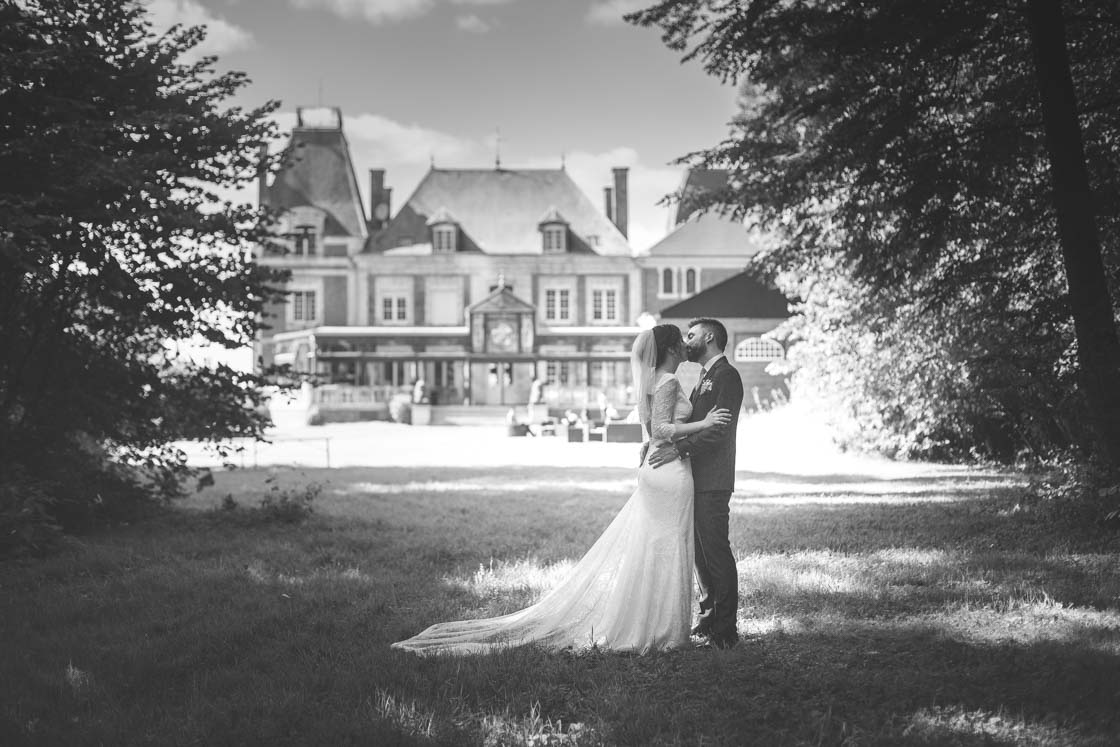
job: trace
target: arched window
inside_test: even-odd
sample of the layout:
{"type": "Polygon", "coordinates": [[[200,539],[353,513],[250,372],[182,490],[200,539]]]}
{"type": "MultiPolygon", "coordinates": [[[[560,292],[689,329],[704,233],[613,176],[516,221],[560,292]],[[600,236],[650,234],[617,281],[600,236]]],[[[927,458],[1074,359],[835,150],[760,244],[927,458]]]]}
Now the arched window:
{"type": "Polygon", "coordinates": [[[674,294],[674,270],[671,268],[666,268],[662,270],[661,277],[661,295],[670,296],[674,294]]]}
{"type": "Polygon", "coordinates": [[[734,351],[734,361],[739,362],[766,362],[784,359],[784,350],[780,343],[773,340],[757,337],[743,339],[737,344],[734,351]]]}
{"type": "Polygon", "coordinates": [[[697,270],[690,268],[685,271],[685,293],[688,295],[694,295],[697,291],[697,270]]]}

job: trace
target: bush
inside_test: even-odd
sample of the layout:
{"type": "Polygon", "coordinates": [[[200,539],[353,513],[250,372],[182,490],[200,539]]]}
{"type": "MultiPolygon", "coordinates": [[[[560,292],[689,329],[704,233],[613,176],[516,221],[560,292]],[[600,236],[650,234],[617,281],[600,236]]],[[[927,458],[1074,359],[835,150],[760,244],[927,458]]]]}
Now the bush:
{"type": "Polygon", "coordinates": [[[152,504],[165,493],[155,487],[164,476],[159,470],[146,471],[114,461],[99,444],[83,432],[72,432],[51,444],[31,439],[15,444],[0,476],[0,554],[38,553],[47,549],[60,532],[76,533],[86,530],[99,521],[133,516],[143,506],[152,504]]]}
{"type": "Polygon", "coordinates": [[[20,470],[0,482],[0,557],[19,554],[38,553],[51,546],[61,532],[61,528],[52,517],[54,500],[50,494],[50,486],[28,477],[20,470]]]}
{"type": "Polygon", "coordinates": [[[322,491],[322,486],[316,483],[311,483],[301,488],[294,488],[282,489],[274,484],[270,490],[260,502],[260,510],[266,518],[285,523],[299,523],[309,517],[314,511],[312,504],[322,491]]]}
{"type": "MultiPolygon", "coordinates": [[[[259,502],[257,506],[243,506],[234,497],[232,493],[225,494],[219,503],[209,513],[211,520],[218,523],[245,528],[250,528],[278,523],[291,524],[298,524],[309,518],[314,512],[314,502],[322,492],[322,486],[316,483],[311,483],[301,487],[282,488],[274,484],[259,502]]],[[[270,478],[266,483],[273,483],[276,478],[270,478]]]]}
{"type": "Polygon", "coordinates": [[[1047,470],[1031,481],[1028,494],[1037,511],[1043,516],[1056,517],[1067,517],[1081,524],[1098,524],[1111,530],[1120,530],[1120,472],[1078,460],[1064,459],[1054,461],[1047,465],[1047,470]]]}

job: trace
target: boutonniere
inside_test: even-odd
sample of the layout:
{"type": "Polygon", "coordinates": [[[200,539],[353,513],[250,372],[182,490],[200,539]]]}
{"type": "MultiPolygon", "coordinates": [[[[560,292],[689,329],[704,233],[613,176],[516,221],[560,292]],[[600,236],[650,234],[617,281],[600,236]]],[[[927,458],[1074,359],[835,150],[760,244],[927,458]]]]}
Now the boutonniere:
{"type": "Polygon", "coordinates": [[[700,393],[702,394],[711,391],[713,383],[710,379],[702,381],[700,388],[700,393]]]}

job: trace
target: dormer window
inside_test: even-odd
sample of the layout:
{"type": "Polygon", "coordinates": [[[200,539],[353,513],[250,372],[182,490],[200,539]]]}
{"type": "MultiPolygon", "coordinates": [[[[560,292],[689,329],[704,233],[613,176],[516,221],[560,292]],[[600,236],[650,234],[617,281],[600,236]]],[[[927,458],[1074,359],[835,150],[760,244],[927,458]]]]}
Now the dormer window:
{"type": "Polygon", "coordinates": [[[458,235],[458,223],[446,208],[441,207],[426,223],[431,232],[431,244],[433,253],[440,254],[453,253],[457,251],[458,235]]]}
{"type": "Polygon", "coordinates": [[[542,247],[544,253],[562,253],[566,252],[566,233],[565,226],[561,225],[546,226],[542,228],[542,247]]]}
{"type": "Polygon", "coordinates": [[[542,238],[542,252],[546,254],[558,254],[567,252],[568,223],[555,207],[551,207],[538,223],[542,238]]]}
{"type": "Polygon", "coordinates": [[[311,257],[317,255],[317,237],[314,225],[303,224],[295,226],[293,231],[289,236],[293,243],[293,254],[296,256],[311,257]]]}
{"type": "Polygon", "coordinates": [[[454,253],[456,250],[457,238],[457,227],[453,224],[444,224],[432,227],[432,244],[434,253],[454,253]]]}

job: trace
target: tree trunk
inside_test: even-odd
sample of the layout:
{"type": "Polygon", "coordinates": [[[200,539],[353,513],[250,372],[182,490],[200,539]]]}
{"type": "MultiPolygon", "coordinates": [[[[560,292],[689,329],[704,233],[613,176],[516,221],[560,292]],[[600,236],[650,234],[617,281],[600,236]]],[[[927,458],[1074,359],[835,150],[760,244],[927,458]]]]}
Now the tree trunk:
{"type": "Polygon", "coordinates": [[[1067,278],[1069,298],[1077,342],[1079,374],[1089,417],[1088,425],[1098,454],[1114,466],[1120,466],[1120,345],[1101,252],[1067,48],[1060,0],[1027,0],[1027,12],[1045,128],[1058,230],[1067,278]]]}

